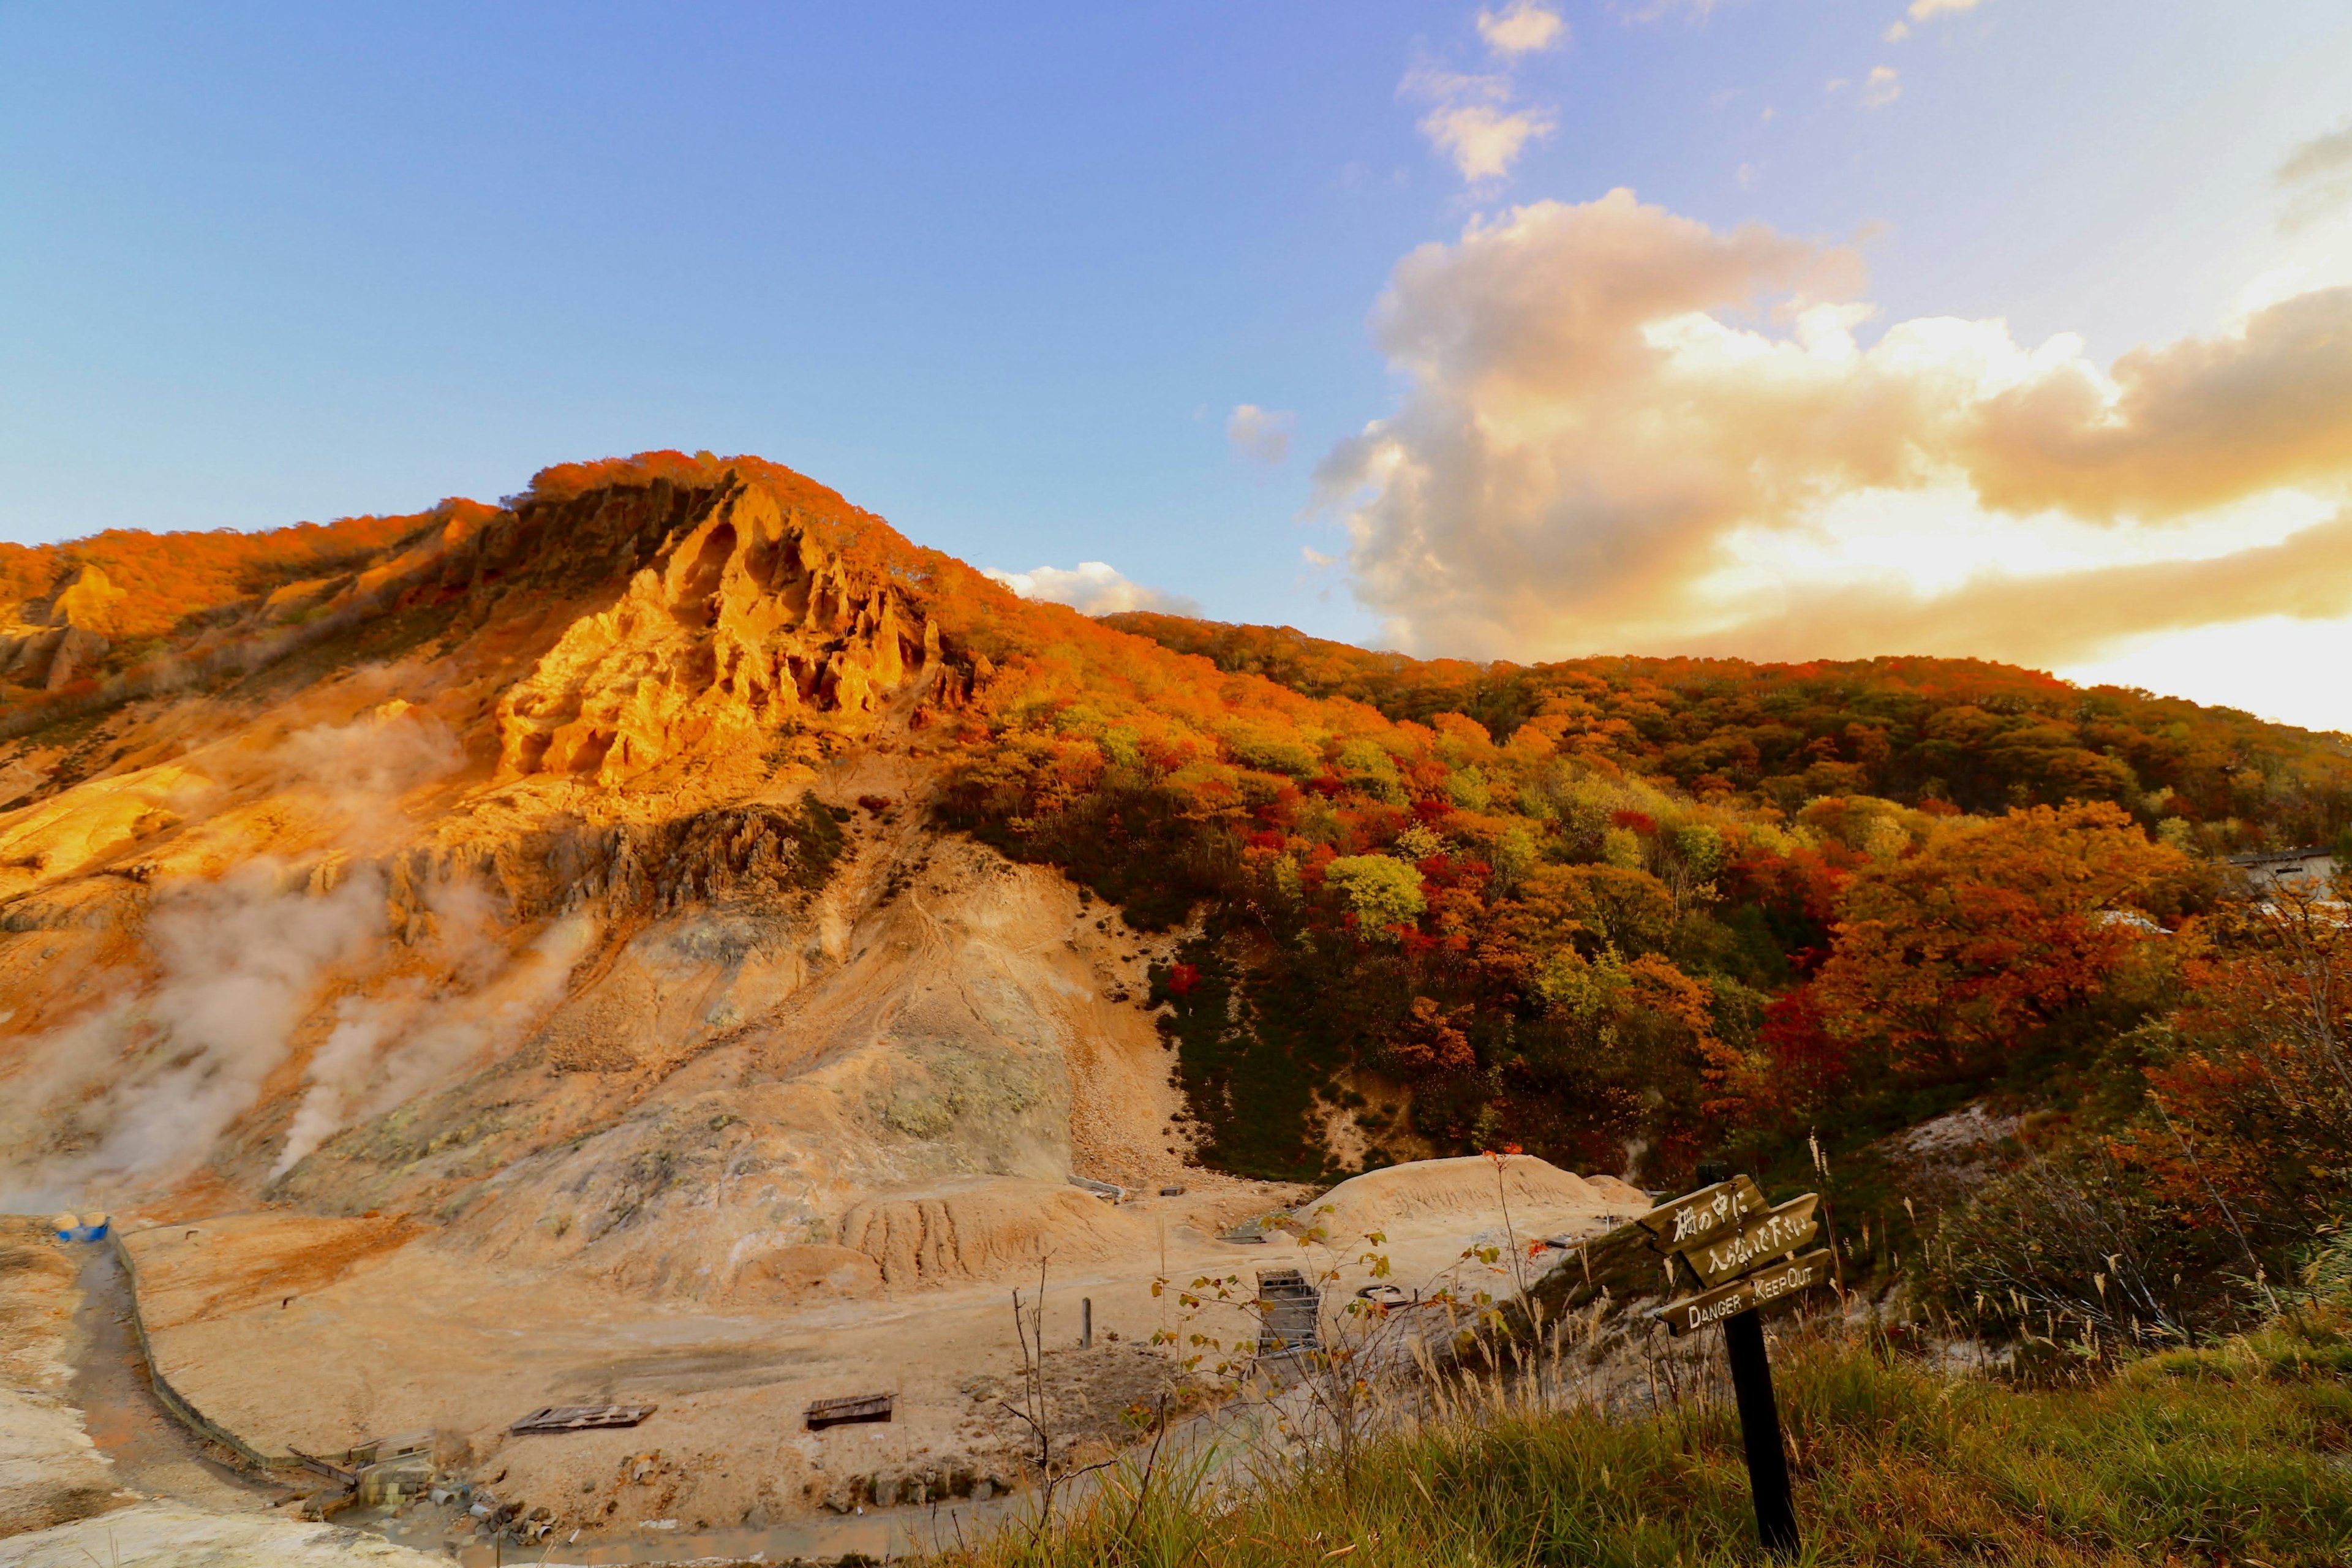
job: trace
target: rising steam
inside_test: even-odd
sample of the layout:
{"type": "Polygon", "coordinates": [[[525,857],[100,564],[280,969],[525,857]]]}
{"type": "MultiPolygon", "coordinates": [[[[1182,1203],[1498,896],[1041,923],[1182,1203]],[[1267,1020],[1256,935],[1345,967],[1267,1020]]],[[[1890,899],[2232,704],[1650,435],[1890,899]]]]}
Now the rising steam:
{"type": "Polygon", "coordinates": [[[283,1173],[345,1124],[380,1113],[437,1079],[464,1072],[513,1047],[560,987],[593,934],[584,920],[564,920],[517,952],[496,928],[490,895],[467,881],[433,887],[412,947],[393,941],[387,876],[370,859],[405,836],[402,796],[454,773],[463,755],[446,728],[396,700],[349,724],[318,726],[286,736],[247,784],[309,801],[334,841],[301,863],[267,855],[216,877],[157,881],[142,935],[148,963],[117,968],[101,978],[102,1000],[68,1024],[19,1043],[16,1073],[0,1119],[0,1208],[28,1208],[171,1184],[205,1165],[289,1068],[331,997],[332,1025],[303,1069],[307,1089],[272,1174],[283,1173]]]}

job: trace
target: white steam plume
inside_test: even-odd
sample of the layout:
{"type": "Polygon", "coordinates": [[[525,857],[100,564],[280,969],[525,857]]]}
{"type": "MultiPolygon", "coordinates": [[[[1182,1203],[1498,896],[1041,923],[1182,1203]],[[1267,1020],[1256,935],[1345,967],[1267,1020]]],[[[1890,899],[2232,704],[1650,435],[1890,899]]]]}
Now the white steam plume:
{"type": "Polygon", "coordinates": [[[572,968],[593,940],[593,923],[576,914],[557,921],[509,963],[491,927],[488,900],[477,885],[462,881],[438,887],[428,900],[434,928],[426,949],[441,979],[401,975],[367,995],[344,996],[337,1005],[337,1023],[307,1067],[308,1088],[270,1176],[283,1175],[344,1126],[382,1113],[434,1085],[506,1055],[527,1034],[545,1006],[561,994],[572,968]]]}
{"type": "MultiPolygon", "coordinates": [[[[145,933],[159,967],[155,982],[143,996],[117,995],[79,1020],[27,1045],[35,1073],[11,1099],[11,1116],[62,1128],[66,1147],[18,1175],[19,1197],[65,1195],[135,1179],[169,1180],[196,1169],[223,1132],[253,1106],[270,1073],[285,1062],[293,1033],[327,971],[362,959],[385,934],[385,883],[380,873],[362,868],[321,895],[308,891],[307,879],[278,859],[263,858],[238,867],[216,882],[185,882],[159,889],[145,933]]],[[[9,1142],[20,1150],[38,1147],[36,1128],[20,1126],[9,1142]]]]}
{"type": "Polygon", "coordinates": [[[404,826],[399,797],[455,770],[463,757],[451,734],[434,718],[394,700],[349,724],[315,726],[286,736],[249,781],[281,790],[306,788],[326,797],[341,825],[335,856],[299,866],[268,855],[245,862],[217,879],[158,882],[142,934],[152,964],[102,976],[104,1000],[67,1025],[20,1043],[14,1056],[23,1063],[0,1110],[0,1206],[28,1207],[180,1179],[198,1168],[289,1060],[299,1028],[339,973],[355,979],[386,948],[386,877],[363,862],[338,877],[349,853],[383,847],[404,826]]]}

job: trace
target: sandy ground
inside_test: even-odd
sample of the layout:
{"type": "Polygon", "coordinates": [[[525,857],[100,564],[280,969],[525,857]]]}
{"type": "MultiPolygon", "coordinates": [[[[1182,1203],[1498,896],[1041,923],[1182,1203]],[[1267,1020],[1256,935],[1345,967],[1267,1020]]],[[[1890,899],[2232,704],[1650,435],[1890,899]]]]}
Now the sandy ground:
{"type": "MultiPolygon", "coordinates": [[[[210,1415],[264,1450],[340,1451],[373,1434],[432,1428],[446,1461],[505,1500],[554,1522],[557,1541],[788,1521],[824,1510],[1001,1490],[1020,1483],[1023,1433],[1000,1402],[1017,1399],[1023,1366],[1011,1309],[1013,1289],[1035,1290],[1036,1268],[999,1261],[989,1279],[887,1289],[876,1298],[719,1312],[588,1286],[558,1274],[493,1270],[440,1249],[429,1235],[387,1250],[353,1252],[329,1221],[261,1213],[131,1236],[160,1366],[177,1388],[210,1415]],[[540,1405],[650,1402],[657,1413],[634,1429],[514,1436],[505,1427],[540,1405]],[[805,1432],[801,1415],[810,1399],[872,1392],[898,1396],[892,1422],[805,1432]],[[349,1260],[336,1278],[289,1297],[221,1290],[223,1279],[295,1279],[305,1252],[349,1260]]],[[[1193,1312],[1151,1287],[1163,1269],[1182,1289],[1200,1277],[1238,1278],[1245,1294],[1258,1268],[1337,1268],[1341,1294],[1372,1277],[1362,1241],[1223,1243],[1217,1236],[1274,1194],[1229,1189],[1100,1206],[1133,1243],[1121,1252],[1046,1263],[1044,1331],[1056,1425],[1066,1443],[1116,1443],[1127,1408],[1150,1405],[1165,1384],[1166,1363],[1149,1343],[1157,1329],[1254,1336],[1254,1315],[1213,1304],[1193,1312]],[[1091,1300],[1095,1345],[1078,1349],[1082,1302],[1091,1300]]],[[[1409,1291],[1455,1277],[1466,1289],[1507,1289],[1511,1262],[1463,1264],[1465,1248],[1601,1230],[1644,1205],[1615,1183],[1590,1184],[1532,1160],[1512,1162],[1509,1234],[1491,1164],[1474,1159],[1399,1168],[1343,1184],[1325,1201],[1356,1226],[1383,1229],[1391,1278],[1409,1291]]]]}

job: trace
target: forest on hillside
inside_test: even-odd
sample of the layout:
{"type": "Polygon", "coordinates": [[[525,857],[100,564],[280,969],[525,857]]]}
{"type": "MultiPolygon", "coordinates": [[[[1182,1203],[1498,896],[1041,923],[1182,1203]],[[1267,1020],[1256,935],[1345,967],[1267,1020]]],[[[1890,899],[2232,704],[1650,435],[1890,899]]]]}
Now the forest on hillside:
{"type": "Polygon", "coordinates": [[[1308,637],[1290,628],[1226,625],[1142,612],[1106,616],[1106,623],[1314,697],[1350,697],[1393,719],[1423,721],[1448,710],[1475,718],[1503,743],[1527,725],[1570,751],[1674,782],[1698,797],[1746,797],[1791,813],[1811,799],[1856,794],[1981,813],[2022,805],[2105,799],[2126,806],[2153,830],[2176,818],[2178,841],[2220,851],[2332,844],[2352,823],[2352,742],[2181,700],[2113,686],[2083,689],[2044,673],[1979,660],[1911,658],[1760,665],[1735,659],[1598,658],[1533,666],[1419,659],[1308,637]]]}
{"type": "MultiPolygon", "coordinates": [[[[1208,1161],[1255,1174],[1324,1180],[1348,1165],[1319,1130],[1336,1109],[1370,1131],[1365,1162],[1510,1148],[1672,1188],[1706,1155],[1812,1175],[1885,1133],[1975,1100],[2022,1117],[2013,1169],[1977,1198],[1978,1250],[1935,1286],[1955,1300],[2091,1310],[2120,1332],[2224,1317],[2247,1299],[2231,1279],[2279,1277],[2338,1215],[2352,1109],[2352,943],[2319,904],[2291,911],[2240,898],[2227,854],[2352,838],[2352,753],[2344,740],[2135,691],[2075,689],[2043,674],[1973,661],[1905,659],[1796,666],[1612,658],[1527,668],[1411,660],[1266,629],[1125,615],[1041,647],[998,639],[964,724],[948,816],[1013,855],[1053,862],[1142,921],[1198,927],[1156,984],[1208,1161]],[[1097,644],[1116,627],[1183,658],[1171,664],[1097,644]]],[[[1881,1247],[1909,1247],[1914,1221],[1898,1213],[1881,1247]]]]}

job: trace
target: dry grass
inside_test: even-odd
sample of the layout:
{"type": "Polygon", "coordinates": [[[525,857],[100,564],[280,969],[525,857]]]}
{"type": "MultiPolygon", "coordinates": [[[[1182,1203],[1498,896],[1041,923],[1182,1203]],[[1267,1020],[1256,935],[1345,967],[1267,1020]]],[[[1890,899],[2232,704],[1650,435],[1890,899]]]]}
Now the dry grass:
{"type": "MultiPolygon", "coordinates": [[[[1875,1344],[1795,1334],[1778,1352],[1778,1384],[1792,1450],[1805,1563],[2219,1564],[2333,1568],[2352,1560],[2352,1331],[2343,1310],[2312,1310],[2218,1348],[2149,1355],[2099,1381],[2041,1389],[1938,1375],[1875,1344]]],[[[1326,1460],[1219,1499],[1203,1465],[1124,1475],[1034,1537],[1014,1530],[950,1561],[974,1568],[1120,1564],[1142,1568],[1345,1563],[1351,1568],[1568,1563],[1647,1568],[1763,1562],[1756,1542],[1736,1417],[1724,1405],[1685,1405],[1653,1419],[1613,1419],[1589,1409],[1547,1414],[1496,1408],[1375,1442],[1345,1469],[1326,1460]]]]}

